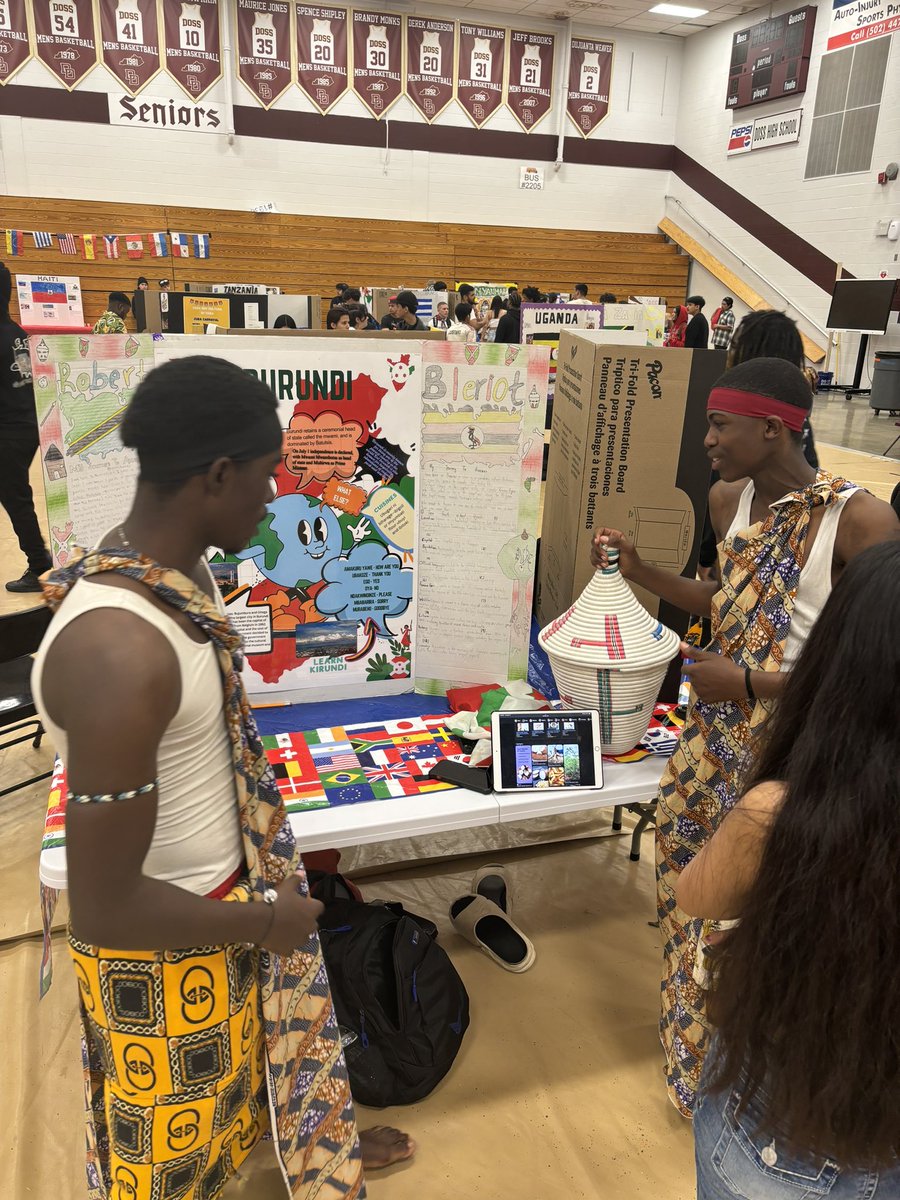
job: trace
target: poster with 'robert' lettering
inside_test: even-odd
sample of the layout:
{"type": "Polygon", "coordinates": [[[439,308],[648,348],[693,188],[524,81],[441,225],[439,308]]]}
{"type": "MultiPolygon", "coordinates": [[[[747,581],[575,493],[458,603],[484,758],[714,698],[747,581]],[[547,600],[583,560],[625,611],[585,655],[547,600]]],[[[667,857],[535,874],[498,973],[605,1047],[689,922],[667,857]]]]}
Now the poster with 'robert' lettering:
{"type": "Polygon", "coordinates": [[[402,93],[403,86],[402,63],[402,17],[386,12],[353,10],[353,84],[354,90],[372,114],[379,119],[384,116],[402,93]]]}
{"type": "Polygon", "coordinates": [[[457,100],[465,113],[477,128],[482,127],[502,103],[506,47],[506,30],[502,28],[467,24],[462,22],[459,27],[459,42],[457,70],[457,100]]]}
{"type": "Polygon", "coordinates": [[[204,95],[222,74],[219,13],[218,0],[167,0],[163,5],[166,64],[167,71],[189,96],[196,99],[204,95]]]}
{"type": "Polygon", "coordinates": [[[237,32],[239,77],[262,106],[268,109],[291,84],[290,28],[290,11],[288,3],[269,0],[237,0],[235,13],[237,32]]]}
{"type": "Polygon", "coordinates": [[[35,0],[32,9],[34,22],[37,56],[67,90],[73,90],[96,65],[98,52],[92,0],[35,0]]]}
{"type": "Polygon", "coordinates": [[[12,77],[31,57],[31,51],[25,0],[0,0],[0,85],[9,82],[12,77]]]}
{"type": "Polygon", "coordinates": [[[555,40],[555,35],[521,30],[510,30],[509,70],[507,88],[507,104],[520,125],[528,132],[535,128],[550,110],[552,103],[553,75],[555,40]]]}
{"type": "Polygon", "coordinates": [[[348,89],[348,13],[346,9],[295,3],[297,47],[297,82],[319,112],[323,115],[328,112],[348,89]]]}
{"type": "Polygon", "coordinates": [[[453,99],[453,72],[455,53],[456,27],[454,22],[407,16],[406,23],[406,93],[428,122],[433,121],[453,99]]]}
{"type": "Polygon", "coordinates": [[[157,6],[155,0],[99,0],[101,43],[101,55],[104,65],[132,96],[136,94],[161,71],[161,58],[157,6]]]}

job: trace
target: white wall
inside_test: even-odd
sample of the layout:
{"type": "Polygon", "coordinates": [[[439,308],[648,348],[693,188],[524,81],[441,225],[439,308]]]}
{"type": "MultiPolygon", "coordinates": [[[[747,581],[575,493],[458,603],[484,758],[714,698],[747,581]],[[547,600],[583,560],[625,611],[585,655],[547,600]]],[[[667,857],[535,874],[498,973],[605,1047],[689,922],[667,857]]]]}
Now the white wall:
{"type": "MultiPolygon", "coordinates": [[[[692,261],[689,272],[687,294],[698,294],[703,296],[706,301],[704,312],[711,325],[714,312],[720,306],[721,298],[732,293],[728,289],[698,262],[692,261]]],[[[737,297],[732,296],[736,325],[751,309],[737,297]]]]}

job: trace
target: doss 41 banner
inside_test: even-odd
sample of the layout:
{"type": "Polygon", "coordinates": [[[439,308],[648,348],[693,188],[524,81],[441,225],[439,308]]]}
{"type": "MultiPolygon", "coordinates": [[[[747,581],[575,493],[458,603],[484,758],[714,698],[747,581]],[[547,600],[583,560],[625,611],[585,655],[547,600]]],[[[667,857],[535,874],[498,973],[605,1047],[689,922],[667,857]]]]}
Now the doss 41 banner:
{"type": "Polygon", "coordinates": [[[166,64],[167,72],[194,99],[202,97],[222,74],[218,0],[166,0],[163,4],[166,64]]]}
{"type": "Polygon", "coordinates": [[[353,87],[359,97],[376,118],[384,116],[402,93],[402,20],[400,16],[385,12],[353,10],[353,87]]]}
{"type": "Polygon", "coordinates": [[[0,0],[0,84],[7,83],[13,76],[31,57],[31,49],[29,37],[25,0],[0,0]]]}
{"type": "Polygon", "coordinates": [[[509,71],[507,86],[507,105],[525,131],[530,132],[546,116],[552,105],[552,97],[555,35],[518,30],[510,30],[509,71]]]}
{"type": "Polygon", "coordinates": [[[37,56],[62,84],[69,90],[74,89],[97,63],[97,47],[92,0],[34,0],[32,8],[35,31],[37,56]]]}
{"type": "Polygon", "coordinates": [[[419,17],[406,17],[406,91],[409,98],[429,123],[444,110],[453,98],[453,77],[456,35],[456,23],[419,17]]]}
{"type": "Polygon", "coordinates": [[[327,113],[348,89],[348,13],[346,9],[295,3],[297,41],[297,83],[322,115],[327,113]]]}
{"type": "Polygon", "coordinates": [[[264,108],[269,108],[291,84],[290,13],[289,3],[270,0],[237,0],[236,17],[239,77],[264,108]]]}
{"type": "Polygon", "coordinates": [[[457,74],[457,100],[463,110],[475,126],[480,128],[502,104],[506,45],[506,29],[460,23],[457,74]]]}
{"type": "Polygon", "coordinates": [[[156,0],[99,0],[102,62],[132,96],[139,92],[161,69],[160,41],[156,0]]]}
{"type": "Polygon", "coordinates": [[[590,39],[572,38],[567,95],[567,112],[583,137],[588,138],[608,114],[614,43],[590,39]]]}

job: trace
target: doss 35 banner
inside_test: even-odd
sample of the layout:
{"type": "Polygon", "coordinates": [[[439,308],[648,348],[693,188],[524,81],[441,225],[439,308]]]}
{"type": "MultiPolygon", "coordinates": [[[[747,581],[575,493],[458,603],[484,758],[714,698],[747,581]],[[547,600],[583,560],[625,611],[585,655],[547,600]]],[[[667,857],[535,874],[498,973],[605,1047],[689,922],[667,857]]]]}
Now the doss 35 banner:
{"type": "Polygon", "coordinates": [[[506,29],[460,23],[457,74],[457,100],[463,110],[475,126],[480,128],[502,104],[506,46],[506,29]]]}
{"type": "Polygon", "coordinates": [[[295,3],[297,41],[297,83],[321,114],[327,113],[348,89],[348,14],[347,9],[295,3]]]}
{"type": "Polygon", "coordinates": [[[571,44],[567,98],[567,112],[583,137],[588,138],[608,114],[614,47],[613,43],[593,39],[573,38],[571,44]]]}
{"type": "Polygon", "coordinates": [[[269,108],[291,84],[290,11],[288,3],[271,0],[237,0],[236,17],[239,77],[264,108],[269,108]]]}
{"type": "Polygon", "coordinates": [[[402,17],[390,13],[364,10],[353,10],[353,87],[359,97],[376,118],[384,116],[402,93],[402,17]]]}
{"type": "Polygon", "coordinates": [[[69,90],[74,89],[96,65],[98,56],[92,0],[34,0],[32,8],[35,31],[37,56],[62,84],[69,90]]]}
{"type": "Polygon", "coordinates": [[[130,94],[135,95],[158,74],[162,66],[159,41],[159,27],[156,0],[99,0],[99,7],[102,62],[130,94]]]}
{"type": "Polygon", "coordinates": [[[553,74],[555,35],[518,30],[510,30],[509,69],[507,88],[507,104],[517,120],[526,132],[531,132],[550,110],[552,102],[553,74]]]}
{"type": "Polygon", "coordinates": [[[411,16],[406,18],[406,91],[409,98],[429,123],[444,110],[453,98],[454,82],[453,75],[455,54],[456,26],[451,22],[411,16]]]}
{"type": "Polygon", "coordinates": [[[217,0],[167,0],[163,5],[167,73],[193,98],[201,98],[222,74],[219,11],[217,0]]]}
{"type": "Polygon", "coordinates": [[[31,57],[31,47],[29,37],[25,0],[0,0],[0,84],[7,83],[13,76],[31,57]]]}

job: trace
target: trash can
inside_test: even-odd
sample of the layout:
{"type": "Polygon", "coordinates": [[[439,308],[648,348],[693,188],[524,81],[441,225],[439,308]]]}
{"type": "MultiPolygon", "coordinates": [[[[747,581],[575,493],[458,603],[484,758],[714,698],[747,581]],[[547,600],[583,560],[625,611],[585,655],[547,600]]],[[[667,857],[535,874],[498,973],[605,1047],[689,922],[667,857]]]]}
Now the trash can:
{"type": "Polygon", "coordinates": [[[900,410],[900,352],[880,351],[875,353],[872,385],[868,404],[878,414],[883,410],[889,410],[895,416],[900,410]]]}

